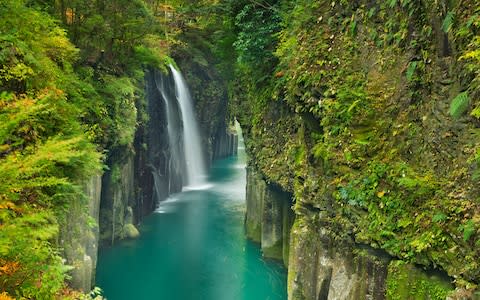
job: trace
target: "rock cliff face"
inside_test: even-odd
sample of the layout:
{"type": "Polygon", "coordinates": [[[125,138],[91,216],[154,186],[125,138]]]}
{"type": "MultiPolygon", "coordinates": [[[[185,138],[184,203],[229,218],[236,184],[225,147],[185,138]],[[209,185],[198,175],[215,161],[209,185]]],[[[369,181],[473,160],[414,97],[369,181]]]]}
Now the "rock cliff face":
{"type": "Polygon", "coordinates": [[[215,146],[213,150],[211,160],[214,160],[237,154],[238,142],[238,137],[236,133],[232,129],[228,128],[222,126],[216,134],[214,138],[215,140],[215,146]]]}
{"type": "MultiPolygon", "coordinates": [[[[172,152],[183,150],[181,131],[181,126],[175,92],[175,86],[171,74],[166,74],[156,70],[148,70],[145,76],[145,102],[137,107],[138,112],[148,115],[147,121],[139,126],[132,149],[124,149],[110,154],[109,169],[103,177],[100,225],[101,239],[104,244],[113,244],[116,240],[135,236],[139,233],[134,226],[145,216],[155,209],[157,203],[165,199],[172,193],[181,191],[184,166],[181,153],[173,156],[172,152]],[[166,102],[174,112],[171,126],[175,127],[177,134],[174,145],[170,145],[167,127],[167,113],[166,102]]],[[[234,154],[236,151],[237,139],[236,135],[228,130],[225,119],[226,93],[221,87],[217,85],[211,88],[203,89],[204,93],[197,91],[194,95],[196,102],[197,116],[202,128],[202,139],[207,150],[206,155],[210,160],[234,154]],[[215,90],[215,94],[211,94],[211,90],[215,90]]],[[[191,64],[188,60],[182,60],[189,81],[209,87],[218,83],[207,70],[191,64]],[[193,71],[188,67],[196,67],[193,71]]]]}
{"type": "MultiPolygon", "coordinates": [[[[479,253],[480,237],[480,217],[478,181],[479,149],[477,110],[478,102],[466,94],[478,96],[478,65],[469,60],[472,45],[478,45],[478,27],[471,26],[477,4],[472,1],[301,1],[292,5],[275,52],[279,61],[269,78],[273,83],[255,84],[243,78],[247,85],[236,87],[240,122],[243,128],[251,166],[269,184],[260,191],[275,185],[294,196],[295,221],[290,234],[289,299],[395,299],[418,298],[445,299],[455,287],[457,295],[471,295],[480,282],[479,253]],[[405,273],[410,271],[418,277],[417,281],[406,280],[405,273]],[[450,277],[432,275],[434,269],[450,277]]],[[[255,210],[262,206],[263,196],[259,192],[247,213],[247,230],[255,231],[262,227],[255,210]]]]}
{"type": "Polygon", "coordinates": [[[274,186],[267,184],[260,174],[251,167],[247,167],[247,187],[246,196],[247,210],[245,220],[246,233],[248,237],[255,241],[260,243],[263,252],[266,257],[275,258],[283,261],[288,267],[290,231],[295,217],[291,208],[292,204],[292,195],[282,190],[278,186],[274,186]]]}
{"type": "Polygon", "coordinates": [[[292,231],[292,245],[289,269],[289,299],[386,299],[386,280],[388,263],[390,259],[387,255],[379,254],[369,247],[362,247],[358,245],[348,244],[341,240],[335,239],[335,235],[327,228],[322,226],[311,216],[301,216],[292,231]]]}
{"type": "Polygon", "coordinates": [[[117,162],[113,165],[112,169],[104,174],[102,186],[102,198],[100,210],[100,237],[102,242],[112,244],[118,239],[126,238],[128,233],[127,229],[133,222],[133,210],[132,208],[135,204],[134,168],[134,158],[132,153],[127,156],[124,162],[117,162]]]}
{"type": "MultiPolygon", "coordinates": [[[[95,270],[99,243],[106,246],[114,244],[117,240],[137,237],[139,233],[135,226],[147,215],[153,212],[158,202],[164,200],[172,193],[181,191],[183,166],[182,162],[173,158],[172,152],[181,148],[182,137],[178,136],[178,144],[170,146],[167,128],[165,97],[176,100],[174,83],[171,74],[161,72],[157,70],[147,70],[145,78],[145,99],[137,104],[137,110],[143,118],[136,131],[134,144],[124,149],[111,149],[107,163],[108,169],[104,174],[93,177],[90,181],[83,184],[86,197],[83,201],[75,201],[69,208],[68,216],[62,225],[60,238],[64,247],[64,255],[68,264],[74,267],[70,274],[72,287],[88,292],[94,284],[95,270]],[[84,210],[84,202],[88,203],[88,214],[84,210]]],[[[237,153],[237,136],[227,128],[225,104],[227,94],[217,85],[221,97],[211,99],[209,94],[197,93],[196,107],[203,107],[197,116],[203,126],[202,134],[207,156],[212,160],[237,153]]],[[[204,85],[213,85],[213,78],[205,75],[207,71],[198,68],[196,72],[188,72],[190,80],[197,81],[204,85]]],[[[181,127],[180,119],[173,120],[176,127],[181,127]]],[[[172,100],[173,110],[179,109],[172,100]]]]}
{"type": "Polygon", "coordinates": [[[273,258],[283,261],[288,270],[288,298],[296,300],[320,299],[410,299],[444,299],[447,292],[454,290],[450,279],[445,273],[428,271],[395,259],[387,253],[363,244],[358,244],[335,231],[331,225],[322,221],[322,212],[313,207],[297,207],[295,216],[292,207],[293,195],[282,190],[279,186],[266,183],[264,177],[250,165],[247,169],[247,181],[245,227],[247,236],[254,241],[259,242],[265,257],[273,258]]]}
{"type": "Polygon", "coordinates": [[[86,291],[90,290],[94,281],[97,258],[99,234],[99,229],[98,225],[102,183],[101,174],[93,177],[87,182],[83,184],[86,198],[81,201],[74,201],[69,208],[68,215],[61,228],[60,238],[64,247],[64,256],[68,264],[74,267],[71,274],[72,278],[69,284],[74,288],[86,291]],[[88,203],[88,211],[85,211],[85,203],[88,203]]]}

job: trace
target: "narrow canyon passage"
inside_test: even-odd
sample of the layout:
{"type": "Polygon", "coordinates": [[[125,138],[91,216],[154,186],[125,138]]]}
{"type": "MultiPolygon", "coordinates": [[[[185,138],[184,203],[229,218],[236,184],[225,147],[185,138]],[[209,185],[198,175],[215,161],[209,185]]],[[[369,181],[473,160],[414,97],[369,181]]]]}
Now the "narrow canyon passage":
{"type": "Polygon", "coordinates": [[[238,156],[229,158],[215,162],[209,174],[209,188],[201,190],[185,190],[181,193],[173,195],[168,199],[160,204],[156,212],[144,220],[140,227],[141,237],[136,240],[123,241],[113,247],[100,251],[99,262],[97,270],[97,285],[103,289],[106,297],[111,300],[132,299],[166,299],[193,300],[202,299],[211,300],[222,299],[277,300],[286,299],[286,271],[280,264],[263,259],[258,245],[246,240],[244,232],[243,222],[245,207],[245,153],[241,142],[238,156]]]}

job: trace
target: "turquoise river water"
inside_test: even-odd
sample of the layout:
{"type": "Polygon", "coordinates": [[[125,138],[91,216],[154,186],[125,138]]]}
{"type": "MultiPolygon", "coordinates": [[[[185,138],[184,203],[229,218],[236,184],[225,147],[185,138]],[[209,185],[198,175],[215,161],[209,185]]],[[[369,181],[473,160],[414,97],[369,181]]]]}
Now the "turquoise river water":
{"type": "Polygon", "coordinates": [[[188,190],[172,196],[160,204],[158,210],[143,221],[139,228],[141,235],[139,239],[120,242],[116,246],[100,250],[96,278],[96,285],[103,289],[105,297],[110,300],[152,299],[173,300],[286,300],[286,271],[279,263],[263,259],[258,245],[245,239],[243,223],[245,207],[245,154],[241,148],[238,156],[215,162],[210,171],[208,187],[202,190],[188,190]]]}

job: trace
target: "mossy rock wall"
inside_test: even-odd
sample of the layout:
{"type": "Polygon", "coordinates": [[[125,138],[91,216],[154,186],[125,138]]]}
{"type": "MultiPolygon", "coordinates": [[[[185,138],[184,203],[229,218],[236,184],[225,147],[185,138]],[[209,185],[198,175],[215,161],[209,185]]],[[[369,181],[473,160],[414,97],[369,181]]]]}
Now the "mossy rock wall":
{"type": "Polygon", "coordinates": [[[78,199],[70,204],[67,215],[65,220],[61,221],[60,232],[60,237],[63,248],[63,257],[65,257],[67,264],[73,267],[70,273],[71,278],[69,282],[72,287],[87,292],[93,287],[97,260],[99,231],[98,225],[102,183],[101,185],[101,175],[96,175],[82,185],[86,196],[84,199],[78,199]],[[87,206],[87,211],[84,210],[87,206]]]}
{"type": "Polygon", "coordinates": [[[102,243],[108,245],[113,245],[116,240],[120,240],[126,237],[124,228],[133,221],[132,214],[132,206],[135,202],[133,152],[122,161],[114,163],[112,168],[104,175],[103,179],[102,198],[100,210],[100,238],[102,243]]]}
{"type": "MultiPolygon", "coordinates": [[[[480,283],[480,209],[478,180],[480,139],[478,117],[478,59],[473,62],[474,48],[478,49],[478,25],[478,1],[298,1],[287,7],[285,27],[280,30],[278,43],[272,46],[278,62],[265,76],[269,79],[258,83],[252,77],[256,69],[239,72],[240,81],[234,88],[238,117],[244,131],[250,162],[269,184],[278,186],[294,195],[297,222],[306,222],[301,235],[292,231],[290,261],[300,256],[312,262],[294,270],[305,272],[289,285],[290,296],[303,294],[308,299],[318,299],[321,285],[314,275],[305,273],[314,264],[315,258],[309,258],[324,238],[327,242],[320,249],[342,249],[344,257],[356,257],[356,250],[362,245],[387,253],[391,258],[415,265],[420,269],[437,269],[447,274],[458,290],[456,294],[469,293],[480,283]],[[302,240],[309,234],[315,243],[302,240]],[[304,254],[302,247],[312,250],[304,254]]],[[[360,278],[365,275],[348,271],[360,278]]],[[[354,262],[350,269],[359,269],[354,262]]]]}
{"type": "Polygon", "coordinates": [[[292,195],[282,190],[277,186],[273,186],[266,183],[260,174],[251,167],[247,167],[247,184],[245,226],[247,237],[261,244],[261,248],[264,256],[281,260],[288,266],[290,230],[294,219],[293,209],[291,209],[292,201],[292,195]]]}
{"type": "Polygon", "coordinates": [[[367,246],[363,248],[350,244],[339,238],[326,227],[322,226],[318,219],[311,215],[298,216],[292,230],[288,280],[288,287],[289,299],[293,300],[320,299],[385,299],[387,269],[389,260],[389,256],[378,254],[367,246]]]}
{"type": "Polygon", "coordinates": [[[388,269],[387,284],[387,291],[386,298],[389,300],[414,299],[446,299],[453,288],[453,286],[449,279],[444,274],[437,272],[425,272],[410,264],[406,264],[400,261],[392,261],[389,265],[388,269]]]}
{"type": "MultiPolygon", "coordinates": [[[[109,246],[117,240],[136,235],[132,227],[138,224],[144,216],[150,214],[160,202],[173,193],[180,192],[183,185],[183,153],[178,154],[179,160],[175,160],[171,152],[183,150],[183,139],[181,135],[181,122],[179,108],[176,104],[175,86],[172,74],[148,68],[145,73],[145,98],[136,104],[139,118],[134,143],[123,148],[111,149],[107,163],[109,168],[103,177],[102,202],[100,224],[102,243],[109,246]],[[169,145],[166,110],[164,97],[168,98],[171,108],[178,113],[178,118],[172,120],[179,134],[177,144],[169,145]]],[[[212,67],[198,65],[188,58],[183,57],[179,62],[194,97],[197,116],[200,125],[205,157],[209,161],[235,154],[238,143],[237,134],[229,129],[226,114],[226,88],[219,80],[218,75],[212,67]]]]}
{"type": "Polygon", "coordinates": [[[265,257],[283,260],[288,269],[288,299],[293,300],[322,299],[444,299],[454,291],[451,277],[437,270],[424,270],[419,267],[397,260],[385,252],[363,244],[359,244],[344,235],[336,233],[328,223],[328,218],[322,218],[323,214],[313,207],[296,207],[297,214],[294,218],[291,206],[291,195],[275,186],[266,183],[261,174],[249,166],[247,170],[247,209],[245,217],[245,225],[247,237],[259,243],[265,257]]]}

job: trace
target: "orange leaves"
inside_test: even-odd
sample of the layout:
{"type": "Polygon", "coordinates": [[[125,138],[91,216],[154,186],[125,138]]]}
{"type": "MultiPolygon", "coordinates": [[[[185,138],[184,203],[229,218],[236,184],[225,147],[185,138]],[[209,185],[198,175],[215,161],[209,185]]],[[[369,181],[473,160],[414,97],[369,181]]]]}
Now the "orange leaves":
{"type": "Polygon", "coordinates": [[[0,108],[5,111],[1,113],[6,113],[10,111],[13,111],[29,109],[31,108],[40,101],[48,97],[51,99],[59,99],[65,96],[65,92],[61,89],[53,87],[47,87],[37,91],[34,96],[22,94],[18,95],[12,95],[9,97],[2,97],[0,100],[0,108]]]}
{"type": "Polygon", "coordinates": [[[160,4],[158,7],[160,11],[167,12],[171,12],[175,11],[175,9],[172,5],[166,4],[160,4]]]}
{"type": "Polygon", "coordinates": [[[7,209],[16,210],[16,205],[14,203],[7,201],[9,202],[4,203],[0,203],[0,209],[7,209]]]}
{"type": "Polygon", "coordinates": [[[0,295],[0,300],[13,300],[15,299],[11,297],[5,292],[1,292],[0,295]]]}
{"type": "MultiPolygon", "coordinates": [[[[0,276],[11,276],[17,272],[20,268],[20,263],[13,261],[0,260],[0,276]]],[[[2,299],[1,297],[0,300],[2,299]]]]}
{"type": "Polygon", "coordinates": [[[55,99],[65,96],[65,92],[62,90],[58,88],[52,87],[47,87],[42,89],[37,93],[36,97],[40,100],[46,97],[52,97],[55,99]]]}
{"type": "MultiPolygon", "coordinates": [[[[0,211],[3,210],[7,210],[16,214],[14,215],[19,215],[23,213],[24,211],[24,209],[23,208],[18,206],[14,203],[10,201],[1,201],[6,199],[9,197],[6,195],[1,195],[0,193],[0,211]]],[[[4,224],[3,225],[0,221],[0,229],[2,228],[4,224]]],[[[0,215],[0,220],[2,219],[2,215],[0,215]]],[[[1,271],[0,274],[1,276],[1,271]]],[[[0,262],[1,264],[1,260],[0,262]]]]}

